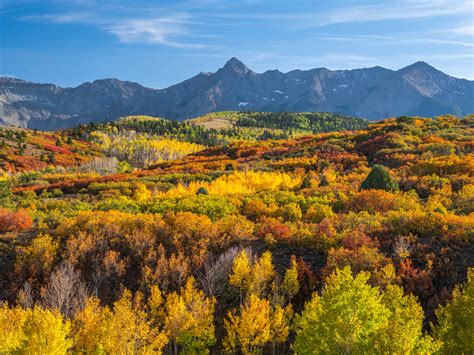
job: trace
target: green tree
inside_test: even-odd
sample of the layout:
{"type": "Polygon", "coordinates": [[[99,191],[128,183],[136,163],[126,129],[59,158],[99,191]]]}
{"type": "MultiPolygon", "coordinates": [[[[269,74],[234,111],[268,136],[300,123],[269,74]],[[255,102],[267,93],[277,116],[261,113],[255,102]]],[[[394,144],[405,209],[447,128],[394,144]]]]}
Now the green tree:
{"type": "Polygon", "coordinates": [[[378,330],[388,322],[389,311],[383,307],[381,296],[377,289],[373,288],[367,284],[369,277],[368,273],[360,273],[354,278],[349,266],[342,270],[338,269],[327,278],[321,296],[315,294],[311,300],[306,304],[301,316],[296,316],[297,335],[293,346],[296,353],[301,354],[342,353],[367,353],[374,349],[374,341],[378,334],[378,330]]]}
{"type": "Polygon", "coordinates": [[[208,190],[204,187],[199,187],[196,192],[197,195],[207,195],[209,194],[208,190]]]}
{"type": "Polygon", "coordinates": [[[300,185],[300,189],[305,189],[310,188],[312,187],[311,182],[311,180],[309,176],[307,175],[305,175],[300,185]]]}
{"type": "Polygon", "coordinates": [[[454,290],[452,301],[444,307],[440,307],[436,313],[438,320],[438,325],[434,326],[434,336],[442,342],[441,352],[449,354],[470,354],[474,353],[474,267],[468,270],[468,283],[463,287],[459,287],[454,290]]]}
{"type": "Polygon", "coordinates": [[[132,171],[132,168],[130,164],[126,161],[122,161],[117,164],[117,172],[120,173],[127,173],[132,171]]]}
{"type": "Polygon", "coordinates": [[[52,152],[51,151],[48,155],[48,162],[51,163],[56,163],[56,161],[55,154],[52,152]]]}
{"type": "Polygon", "coordinates": [[[12,193],[11,188],[11,183],[9,178],[7,174],[2,174],[4,175],[0,175],[0,206],[6,206],[10,204],[11,202],[12,193]]]}
{"type": "Polygon", "coordinates": [[[397,286],[388,286],[385,292],[381,293],[378,288],[370,286],[368,282],[370,274],[362,272],[354,277],[349,267],[337,270],[327,278],[321,296],[317,294],[307,303],[301,315],[296,317],[295,323],[296,329],[296,337],[293,349],[299,354],[344,353],[391,353],[400,354],[421,352],[425,353],[435,351],[437,347],[430,337],[423,337],[422,330],[423,312],[420,306],[412,296],[404,296],[401,288],[397,286]]]}
{"type": "Polygon", "coordinates": [[[361,187],[362,190],[375,189],[390,191],[394,191],[398,190],[398,184],[390,175],[388,170],[384,167],[380,165],[374,165],[371,171],[365,180],[362,182],[361,187]]]}
{"type": "Polygon", "coordinates": [[[380,353],[403,354],[418,353],[423,354],[436,352],[440,345],[429,336],[423,336],[422,329],[424,314],[423,310],[421,306],[413,295],[404,295],[404,289],[396,285],[388,285],[382,296],[382,303],[390,312],[387,327],[381,329],[377,343],[380,353]]]}

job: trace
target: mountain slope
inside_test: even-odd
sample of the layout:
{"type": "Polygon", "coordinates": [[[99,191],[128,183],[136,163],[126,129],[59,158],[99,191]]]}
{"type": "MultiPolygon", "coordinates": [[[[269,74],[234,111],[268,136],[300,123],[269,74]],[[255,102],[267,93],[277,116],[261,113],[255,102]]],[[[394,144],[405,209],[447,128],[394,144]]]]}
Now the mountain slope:
{"type": "Polygon", "coordinates": [[[232,110],[309,112],[322,111],[374,119],[408,114],[413,115],[428,115],[455,114],[460,116],[474,112],[474,82],[449,76],[421,61],[396,71],[378,67],[350,70],[330,70],[322,68],[303,71],[298,69],[284,74],[277,70],[270,70],[260,74],[254,72],[236,58],[232,58],[216,73],[201,73],[185,81],[162,90],[146,88],[136,83],[111,79],[97,80],[91,83],[85,83],[75,88],[63,88],[50,84],[37,84],[10,78],[0,78],[0,123],[43,129],[55,129],[93,121],[107,121],[129,115],[150,115],[182,120],[211,112],[232,110]]]}

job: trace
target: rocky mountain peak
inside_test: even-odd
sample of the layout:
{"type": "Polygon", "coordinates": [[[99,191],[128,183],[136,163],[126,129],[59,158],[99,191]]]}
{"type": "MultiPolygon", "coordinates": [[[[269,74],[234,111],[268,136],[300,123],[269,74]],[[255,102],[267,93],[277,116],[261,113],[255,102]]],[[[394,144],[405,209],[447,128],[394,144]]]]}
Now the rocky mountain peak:
{"type": "Polygon", "coordinates": [[[419,61],[414,63],[399,70],[399,72],[403,74],[413,72],[421,72],[429,74],[431,73],[435,74],[436,73],[442,73],[427,63],[423,61],[419,61]]]}
{"type": "Polygon", "coordinates": [[[229,59],[221,70],[224,72],[229,73],[233,73],[241,75],[241,74],[245,74],[251,72],[252,72],[247,66],[238,59],[234,57],[230,58],[232,59],[229,59]]]}

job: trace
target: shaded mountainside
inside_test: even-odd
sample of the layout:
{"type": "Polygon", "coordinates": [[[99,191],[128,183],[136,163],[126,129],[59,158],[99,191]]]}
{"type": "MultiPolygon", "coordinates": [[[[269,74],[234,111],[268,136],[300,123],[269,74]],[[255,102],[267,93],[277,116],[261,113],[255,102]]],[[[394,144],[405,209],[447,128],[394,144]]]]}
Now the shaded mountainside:
{"type": "Polygon", "coordinates": [[[474,82],[449,76],[421,61],[396,71],[378,67],[362,69],[333,71],[323,68],[308,70],[296,70],[285,73],[273,69],[262,73],[255,73],[236,58],[232,58],[216,73],[201,73],[192,78],[162,90],[150,89],[136,83],[114,79],[97,80],[74,88],[63,88],[50,84],[38,84],[11,78],[0,78],[0,123],[43,129],[55,129],[74,126],[81,123],[110,121],[119,117],[131,115],[149,115],[181,120],[219,111],[241,110],[281,112],[312,112],[323,111],[373,119],[406,115],[431,116],[445,114],[465,115],[474,112],[474,82]]]}

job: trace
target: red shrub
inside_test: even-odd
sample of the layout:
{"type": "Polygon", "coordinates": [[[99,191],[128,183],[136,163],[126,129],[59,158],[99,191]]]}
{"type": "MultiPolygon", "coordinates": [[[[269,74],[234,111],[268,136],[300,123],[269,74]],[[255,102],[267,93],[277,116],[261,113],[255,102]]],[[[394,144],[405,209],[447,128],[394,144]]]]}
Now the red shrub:
{"type": "Polygon", "coordinates": [[[263,217],[260,222],[257,228],[257,236],[263,239],[264,238],[271,236],[277,241],[290,241],[291,237],[291,231],[289,226],[280,222],[276,218],[271,218],[263,217]]]}
{"type": "Polygon", "coordinates": [[[31,228],[33,221],[28,213],[25,209],[21,209],[15,212],[4,208],[0,208],[0,233],[12,231],[18,231],[25,230],[31,228]]]}

